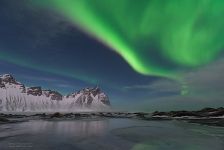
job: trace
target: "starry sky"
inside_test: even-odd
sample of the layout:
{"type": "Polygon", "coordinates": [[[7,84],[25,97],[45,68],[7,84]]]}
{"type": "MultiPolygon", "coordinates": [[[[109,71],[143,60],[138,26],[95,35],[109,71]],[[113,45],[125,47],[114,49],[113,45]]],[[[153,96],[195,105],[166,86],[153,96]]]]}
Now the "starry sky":
{"type": "Polygon", "coordinates": [[[91,1],[85,0],[36,0],[0,0],[0,73],[9,73],[13,75],[20,81],[28,86],[41,86],[46,89],[54,89],[66,94],[85,87],[92,87],[98,85],[108,94],[114,109],[134,111],[171,110],[182,109],[198,109],[204,107],[217,107],[224,104],[223,98],[224,78],[224,61],[223,57],[224,43],[224,22],[222,18],[224,14],[224,2],[220,0],[169,0],[165,1],[161,0],[121,0],[117,1],[111,0],[95,0],[91,1]]]}

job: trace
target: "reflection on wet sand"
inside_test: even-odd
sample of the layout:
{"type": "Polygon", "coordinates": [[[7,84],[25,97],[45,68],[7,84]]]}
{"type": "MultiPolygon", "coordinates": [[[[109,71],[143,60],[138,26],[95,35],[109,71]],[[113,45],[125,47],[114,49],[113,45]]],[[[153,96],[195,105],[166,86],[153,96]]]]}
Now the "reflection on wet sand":
{"type": "Polygon", "coordinates": [[[76,121],[33,121],[23,124],[19,124],[22,128],[29,129],[33,133],[49,132],[53,130],[54,134],[61,135],[69,135],[82,137],[97,136],[103,135],[106,131],[109,121],[107,120],[78,120],[76,121]]]}
{"type": "Polygon", "coordinates": [[[171,150],[223,150],[224,132],[223,128],[216,128],[205,126],[191,124],[180,121],[148,121],[133,119],[101,119],[97,120],[89,119],[82,119],[80,120],[57,120],[52,121],[42,120],[35,120],[27,122],[11,124],[0,125],[0,150],[19,150],[31,150],[88,150],[92,149],[97,150],[171,150]]]}

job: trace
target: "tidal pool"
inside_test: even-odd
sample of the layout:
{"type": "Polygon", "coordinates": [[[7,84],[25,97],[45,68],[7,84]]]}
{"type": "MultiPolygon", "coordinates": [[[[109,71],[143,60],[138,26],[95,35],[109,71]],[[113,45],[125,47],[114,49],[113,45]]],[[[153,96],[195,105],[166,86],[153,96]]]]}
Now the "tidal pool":
{"type": "Polygon", "coordinates": [[[187,123],[182,121],[149,121],[130,119],[102,119],[100,120],[89,120],[57,121],[52,121],[36,120],[20,123],[0,125],[0,150],[224,150],[224,128],[204,126],[200,125],[187,123]]]}

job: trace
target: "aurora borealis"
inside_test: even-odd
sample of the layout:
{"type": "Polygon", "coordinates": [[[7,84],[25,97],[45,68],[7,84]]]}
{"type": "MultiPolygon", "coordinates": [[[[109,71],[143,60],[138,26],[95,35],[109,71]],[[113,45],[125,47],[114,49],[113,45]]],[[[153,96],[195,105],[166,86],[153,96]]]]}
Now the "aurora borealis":
{"type": "Polygon", "coordinates": [[[152,75],[168,77],[174,77],[177,73],[186,69],[192,68],[207,64],[215,59],[221,52],[224,46],[223,35],[224,35],[222,15],[224,14],[224,2],[221,0],[180,0],[169,0],[165,1],[161,0],[142,0],[137,2],[134,0],[122,0],[118,1],[110,0],[105,1],[99,0],[95,0],[91,1],[87,0],[68,0],[64,1],[58,0],[48,0],[41,3],[49,8],[53,8],[66,17],[81,28],[86,32],[97,38],[122,56],[136,71],[145,75],[152,75]]]}
{"type": "Polygon", "coordinates": [[[224,0],[139,0],[62,0],[24,0],[16,1],[0,0],[0,73],[11,73],[23,82],[33,85],[41,85],[47,88],[56,89],[63,92],[85,87],[99,85],[110,95],[112,104],[121,108],[130,109],[134,107],[152,109],[163,103],[162,108],[181,107],[192,107],[196,104],[205,105],[218,105],[224,103],[220,100],[222,95],[222,76],[224,72],[220,72],[223,68],[224,32],[223,26],[224,0]],[[204,87],[210,85],[209,90],[204,87]],[[206,99],[205,103],[202,99],[206,99]]]}

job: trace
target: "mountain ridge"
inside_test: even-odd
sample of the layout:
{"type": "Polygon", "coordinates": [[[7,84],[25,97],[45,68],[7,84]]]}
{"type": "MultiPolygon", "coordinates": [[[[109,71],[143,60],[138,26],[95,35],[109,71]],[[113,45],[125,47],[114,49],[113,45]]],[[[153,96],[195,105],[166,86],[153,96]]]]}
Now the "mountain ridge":
{"type": "Polygon", "coordinates": [[[74,91],[74,92],[63,96],[60,92],[53,90],[48,89],[44,89],[40,86],[26,87],[23,83],[19,82],[10,74],[4,74],[0,76],[0,111],[41,111],[62,110],[66,111],[83,110],[89,109],[87,110],[93,110],[110,109],[110,102],[108,97],[98,86],[93,88],[84,88],[78,91],[74,91]]]}

